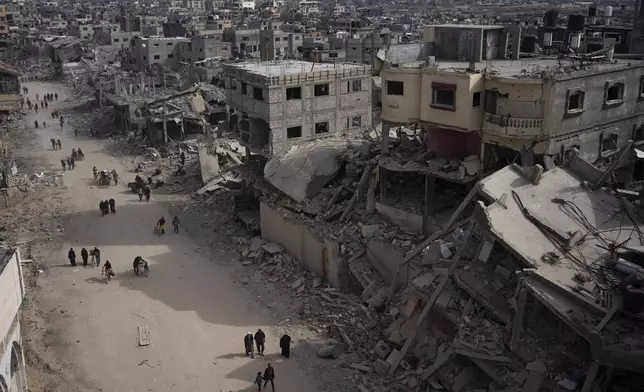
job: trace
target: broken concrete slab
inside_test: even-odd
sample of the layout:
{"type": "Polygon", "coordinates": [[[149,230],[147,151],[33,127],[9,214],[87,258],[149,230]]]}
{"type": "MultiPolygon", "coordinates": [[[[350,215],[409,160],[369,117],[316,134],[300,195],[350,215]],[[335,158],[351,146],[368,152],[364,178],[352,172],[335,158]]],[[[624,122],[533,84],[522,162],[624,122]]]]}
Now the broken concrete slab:
{"type": "Polygon", "coordinates": [[[380,225],[375,224],[373,225],[361,225],[361,231],[363,238],[370,238],[374,236],[380,229],[380,225]]]}
{"type": "Polygon", "coordinates": [[[262,249],[272,256],[283,252],[283,248],[278,244],[273,242],[269,242],[261,246],[262,249]]]}
{"type": "Polygon", "coordinates": [[[493,273],[501,276],[506,280],[508,280],[511,274],[511,271],[503,267],[504,266],[497,265],[493,273]]]}
{"type": "Polygon", "coordinates": [[[266,242],[265,240],[260,237],[256,237],[252,239],[250,246],[248,250],[251,252],[255,252],[259,250],[266,242]]]}
{"type": "Polygon", "coordinates": [[[382,359],[378,359],[373,363],[373,367],[375,371],[379,374],[384,375],[386,375],[389,370],[391,366],[388,362],[382,359]]]}
{"type": "Polygon", "coordinates": [[[299,278],[291,284],[291,289],[295,290],[297,289],[304,284],[305,280],[305,278],[299,278]]]}
{"type": "Polygon", "coordinates": [[[312,198],[330,181],[335,177],[342,167],[339,157],[352,146],[359,146],[363,141],[344,139],[326,139],[304,143],[292,147],[284,156],[271,158],[264,167],[264,177],[272,185],[296,201],[301,202],[312,198]]]}
{"type": "Polygon", "coordinates": [[[331,346],[322,347],[318,352],[318,357],[328,359],[336,359],[340,357],[342,355],[343,351],[341,345],[329,345],[331,346]]]}
{"type": "Polygon", "coordinates": [[[388,341],[398,346],[401,346],[403,342],[403,337],[400,331],[398,330],[393,330],[388,339],[388,341]]]}
{"type": "Polygon", "coordinates": [[[201,178],[203,183],[207,184],[220,174],[220,168],[218,158],[216,154],[211,154],[208,148],[204,146],[199,148],[199,158],[201,173],[201,178]]]}
{"type": "Polygon", "coordinates": [[[395,363],[396,364],[398,364],[400,360],[400,358],[401,352],[395,349],[394,348],[387,358],[386,362],[391,366],[395,363]]]}
{"type": "Polygon", "coordinates": [[[370,367],[362,364],[355,363],[353,363],[349,365],[350,368],[362,371],[366,373],[370,373],[374,370],[370,367]]]}
{"type": "Polygon", "coordinates": [[[367,302],[371,297],[377,290],[378,289],[378,285],[374,282],[372,282],[363,291],[361,297],[363,302],[367,302]]]}

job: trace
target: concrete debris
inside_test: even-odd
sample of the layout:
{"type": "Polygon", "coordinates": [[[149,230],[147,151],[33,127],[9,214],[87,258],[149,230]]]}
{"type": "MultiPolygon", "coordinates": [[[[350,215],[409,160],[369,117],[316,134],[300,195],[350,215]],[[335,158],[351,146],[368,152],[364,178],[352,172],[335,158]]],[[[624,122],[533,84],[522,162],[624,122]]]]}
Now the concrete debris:
{"type": "Polygon", "coordinates": [[[337,359],[341,357],[343,352],[341,345],[337,344],[333,344],[333,345],[326,346],[319,349],[318,353],[318,357],[328,359],[337,359]]]}
{"type": "Polygon", "coordinates": [[[279,245],[273,242],[269,242],[261,246],[262,249],[270,255],[273,256],[275,255],[283,252],[283,248],[279,245]]]}

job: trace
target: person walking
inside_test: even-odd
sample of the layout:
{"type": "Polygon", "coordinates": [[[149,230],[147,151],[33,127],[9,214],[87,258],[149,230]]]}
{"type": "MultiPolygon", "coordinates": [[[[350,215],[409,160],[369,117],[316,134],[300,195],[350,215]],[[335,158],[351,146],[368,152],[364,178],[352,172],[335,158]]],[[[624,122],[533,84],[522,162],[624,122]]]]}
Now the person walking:
{"type": "Polygon", "coordinates": [[[253,357],[254,359],[254,351],[253,342],[254,338],[251,332],[249,332],[244,336],[244,340],[245,352],[247,356],[250,355],[252,359],[253,357]]]}
{"type": "Polygon", "coordinates": [[[59,150],[62,149],[62,143],[60,139],[57,139],[56,143],[57,145],[57,147],[59,150]]]}
{"type": "Polygon", "coordinates": [[[78,137],[78,129],[76,128],[74,129],[75,137],[78,137]]]}
{"type": "Polygon", "coordinates": [[[76,255],[74,250],[72,249],[74,248],[70,248],[70,249],[68,253],[68,257],[71,265],[74,267],[76,266],[76,255]]]}
{"type": "Polygon", "coordinates": [[[56,93],[54,93],[55,100],[58,100],[58,94],[56,93]]]}
{"type": "Polygon", "coordinates": [[[87,266],[88,262],[88,252],[86,248],[82,248],[81,253],[81,257],[83,261],[83,266],[87,266]]]}
{"type": "Polygon", "coordinates": [[[66,161],[63,159],[61,159],[61,163],[63,171],[64,173],[66,170],[66,161]]]}
{"type": "Polygon", "coordinates": [[[262,372],[258,372],[255,380],[255,384],[258,386],[258,391],[260,391],[261,392],[263,379],[262,372]]]}
{"type": "Polygon", "coordinates": [[[259,356],[263,356],[265,340],[265,333],[260,329],[258,329],[254,336],[254,338],[256,345],[259,356]]]}
{"type": "Polygon", "coordinates": [[[91,252],[92,255],[97,267],[100,266],[100,251],[96,246],[91,252]]]}
{"type": "Polygon", "coordinates": [[[288,334],[284,334],[280,340],[281,355],[285,357],[286,358],[290,358],[290,350],[291,338],[288,334]]]}
{"type": "Polygon", "coordinates": [[[272,389],[272,391],[275,391],[274,381],[275,377],[275,374],[274,369],[270,363],[269,363],[266,368],[264,372],[263,379],[264,377],[264,387],[265,389],[269,382],[270,382],[272,389]]]}
{"type": "Polygon", "coordinates": [[[74,156],[71,156],[70,160],[71,164],[71,169],[74,170],[75,168],[75,160],[74,156]]]}
{"type": "Polygon", "coordinates": [[[73,170],[72,169],[71,157],[68,157],[67,160],[67,165],[69,169],[69,170],[73,170]]]}
{"type": "Polygon", "coordinates": [[[182,149],[180,155],[181,165],[181,166],[185,166],[185,153],[182,149]]]}
{"type": "Polygon", "coordinates": [[[52,149],[55,150],[56,150],[56,140],[53,138],[51,138],[50,141],[52,145],[52,149]]]}
{"type": "Polygon", "coordinates": [[[150,187],[148,186],[146,186],[144,190],[144,193],[146,198],[146,202],[149,202],[151,193],[150,187]]]}
{"type": "Polygon", "coordinates": [[[105,200],[103,206],[104,204],[104,214],[107,215],[108,215],[110,211],[110,207],[109,200],[105,200]]]}
{"type": "Polygon", "coordinates": [[[115,200],[112,198],[109,199],[109,204],[110,210],[112,214],[115,214],[115,200]]]}
{"type": "Polygon", "coordinates": [[[180,222],[178,217],[176,216],[172,219],[173,231],[175,234],[179,234],[179,226],[180,222]]]}

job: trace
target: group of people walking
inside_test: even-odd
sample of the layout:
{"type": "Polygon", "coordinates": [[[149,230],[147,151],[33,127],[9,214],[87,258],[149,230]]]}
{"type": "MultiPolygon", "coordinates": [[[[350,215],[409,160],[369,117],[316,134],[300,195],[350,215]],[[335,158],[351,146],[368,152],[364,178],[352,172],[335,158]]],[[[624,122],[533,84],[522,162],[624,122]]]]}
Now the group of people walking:
{"type": "MultiPolygon", "coordinates": [[[[254,335],[249,331],[244,337],[245,354],[254,358],[254,346],[257,346],[257,351],[260,356],[264,355],[266,336],[264,332],[259,328],[254,335]]],[[[274,381],[275,377],[275,372],[270,362],[263,373],[258,371],[255,381],[259,391],[266,387],[270,382],[273,392],[275,389],[274,381]]],[[[291,338],[288,334],[284,334],[280,340],[281,355],[287,358],[290,358],[290,350],[291,338]]]]}
{"type": "MultiPolygon", "coordinates": [[[[87,266],[90,256],[92,257],[91,264],[93,266],[95,265],[96,267],[100,266],[100,250],[96,247],[89,251],[85,248],[82,248],[81,253],[81,257],[83,262],[83,266],[87,266]]],[[[76,265],[76,254],[73,248],[69,248],[68,257],[70,263],[74,268],[76,265]]]]}
{"type": "Polygon", "coordinates": [[[102,216],[108,215],[110,212],[115,215],[115,201],[112,197],[108,200],[100,201],[99,204],[99,208],[101,212],[102,216]]]}

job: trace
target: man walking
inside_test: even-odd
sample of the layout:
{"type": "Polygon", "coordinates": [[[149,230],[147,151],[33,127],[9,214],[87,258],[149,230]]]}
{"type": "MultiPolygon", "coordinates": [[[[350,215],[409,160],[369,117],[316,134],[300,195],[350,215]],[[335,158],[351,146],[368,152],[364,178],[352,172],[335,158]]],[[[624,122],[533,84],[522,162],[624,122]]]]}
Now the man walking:
{"type": "Polygon", "coordinates": [[[71,265],[74,267],[76,266],[76,260],[75,262],[76,256],[75,252],[72,247],[69,251],[68,253],[68,257],[71,265]]]}
{"type": "Polygon", "coordinates": [[[258,352],[259,355],[263,356],[265,340],[265,336],[264,332],[260,329],[257,329],[259,330],[255,333],[254,337],[258,352]]]}
{"type": "Polygon", "coordinates": [[[291,338],[288,334],[284,334],[280,340],[281,355],[285,357],[286,358],[290,358],[290,350],[291,338]]]}
{"type": "Polygon", "coordinates": [[[97,267],[100,266],[100,252],[98,248],[96,246],[92,251],[93,260],[95,261],[97,267]]]}
{"type": "Polygon", "coordinates": [[[173,219],[172,223],[173,227],[173,231],[175,234],[179,234],[179,226],[180,222],[177,216],[176,215],[173,219]]]}
{"type": "Polygon", "coordinates": [[[88,262],[88,252],[86,248],[82,248],[81,252],[81,256],[83,261],[83,265],[86,266],[87,266],[88,262]]]}
{"type": "Polygon", "coordinates": [[[275,391],[274,381],[275,377],[275,373],[273,368],[270,362],[264,372],[263,379],[264,377],[264,388],[266,388],[267,384],[270,382],[272,389],[272,391],[275,391]]]}
{"type": "Polygon", "coordinates": [[[250,354],[251,358],[254,358],[254,353],[253,340],[254,338],[251,332],[249,332],[245,335],[244,340],[245,352],[247,356],[250,354]]]}
{"type": "Polygon", "coordinates": [[[110,198],[109,201],[109,206],[112,214],[115,214],[115,200],[112,198],[110,198]]]}

